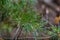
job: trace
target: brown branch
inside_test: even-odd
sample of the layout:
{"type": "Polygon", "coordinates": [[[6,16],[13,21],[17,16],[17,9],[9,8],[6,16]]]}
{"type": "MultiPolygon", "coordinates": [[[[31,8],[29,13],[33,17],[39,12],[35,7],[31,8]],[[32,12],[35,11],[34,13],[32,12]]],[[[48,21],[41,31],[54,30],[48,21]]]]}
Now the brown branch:
{"type": "Polygon", "coordinates": [[[58,14],[60,15],[60,10],[57,10],[57,6],[55,4],[51,3],[52,4],[48,3],[44,2],[45,1],[38,0],[38,3],[41,4],[41,3],[45,5],[53,10],[58,14]]]}
{"type": "Polygon", "coordinates": [[[18,27],[12,36],[13,36],[12,39],[13,40],[17,40],[17,39],[19,35],[20,34],[21,34],[22,29],[18,23],[17,27],[18,27]]]}

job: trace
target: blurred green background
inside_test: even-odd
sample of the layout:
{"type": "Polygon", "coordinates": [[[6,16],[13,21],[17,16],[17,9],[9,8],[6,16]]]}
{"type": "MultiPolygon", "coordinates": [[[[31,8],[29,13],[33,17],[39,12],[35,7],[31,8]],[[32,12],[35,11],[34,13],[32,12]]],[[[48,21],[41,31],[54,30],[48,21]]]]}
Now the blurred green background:
{"type": "Polygon", "coordinates": [[[42,20],[42,15],[37,15],[41,13],[38,12],[38,14],[34,8],[35,4],[36,4],[37,0],[0,0],[0,32],[4,33],[2,32],[7,31],[9,33],[13,32],[12,31],[16,26],[17,25],[19,24],[20,25],[19,28],[21,25],[22,29],[24,29],[26,32],[27,33],[32,31],[34,35],[32,35],[36,37],[37,33],[36,35],[36,31],[38,34],[38,30],[40,32],[44,32],[48,35],[52,36],[56,36],[58,31],[59,32],[60,32],[60,28],[56,29],[58,28],[52,25],[51,26],[52,31],[48,30],[44,28],[43,27],[48,23],[46,21],[42,20]]]}

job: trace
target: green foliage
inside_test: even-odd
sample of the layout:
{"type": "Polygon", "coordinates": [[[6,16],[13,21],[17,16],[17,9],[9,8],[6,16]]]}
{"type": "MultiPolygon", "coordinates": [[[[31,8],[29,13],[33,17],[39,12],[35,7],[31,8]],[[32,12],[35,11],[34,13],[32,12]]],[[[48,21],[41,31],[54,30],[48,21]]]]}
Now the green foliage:
{"type": "Polygon", "coordinates": [[[47,32],[49,35],[54,35],[55,32],[57,32],[57,30],[60,32],[60,30],[57,29],[56,27],[52,27],[53,30],[53,32],[50,31],[49,30],[45,30],[43,27],[46,24],[48,23],[42,20],[42,16],[37,14],[33,8],[35,4],[34,0],[30,0],[28,1],[28,0],[21,0],[19,1],[19,0],[0,0],[0,4],[1,6],[0,6],[0,11],[3,12],[1,14],[3,16],[3,21],[0,23],[1,26],[0,26],[0,29],[8,30],[10,33],[14,27],[14,25],[18,25],[19,22],[20,26],[22,26],[24,30],[28,32],[28,31],[31,31],[35,33],[36,30],[40,31],[40,32],[43,32],[44,31],[47,32]],[[7,18],[8,22],[6,21],[7,18]],[[3,22],[6,21],[7,23],[3,22]],[[2,23],[2,24],[1,24],[2,23]],[[53,32],[54,32],[54,33],[53,32]]]}

